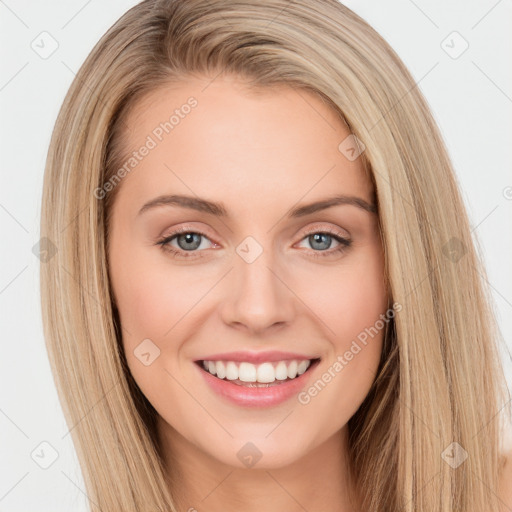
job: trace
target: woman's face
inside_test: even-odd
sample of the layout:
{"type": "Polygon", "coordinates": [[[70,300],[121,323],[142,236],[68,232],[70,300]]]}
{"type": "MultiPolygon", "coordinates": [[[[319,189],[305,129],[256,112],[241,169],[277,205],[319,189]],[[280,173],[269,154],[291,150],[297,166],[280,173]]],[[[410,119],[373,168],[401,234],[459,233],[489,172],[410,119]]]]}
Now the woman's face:
{"type": "Polygon", "coordinates": [[[123,330],[123,344],[129,368],[141,390],[158,412],[161,432],[168,440],[179,439],[193,449],[232,466],[247,467],[261,457],[258,467],[279,467],[300,459],[345,427],[366,396],[375,377],[381,352],[387,299],[384,282],[384,262],[376,213],[372,209],[372,191],[348,128],[319,98],[305,91],[282,87],[250,92],[239,79],[220,76],[212,82],[196,79],[152,93],[130,113],[126,135],[130,150],[113,210],[109,248],[110,275],[123,330]],[[203,360],[225,362],[206,365],[220,375],[214,377],[203,368],[203,360]],[[324,208],[324,202],[341,197],[352,198],[324,208]],[[275,383],[264,388],[248,383],[255,380],[275,383]]]}

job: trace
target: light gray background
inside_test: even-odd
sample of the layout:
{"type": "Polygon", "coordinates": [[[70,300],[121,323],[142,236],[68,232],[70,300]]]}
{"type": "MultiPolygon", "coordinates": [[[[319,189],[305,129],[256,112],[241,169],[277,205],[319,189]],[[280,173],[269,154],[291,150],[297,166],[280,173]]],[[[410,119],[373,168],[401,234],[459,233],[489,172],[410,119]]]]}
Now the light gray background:
{"type": "MultiPolygon", "coordinates": [[[[0,361],[0,451],[0,511],[87,511],[87,499],[77,460],[55,391],[42,335],[39,299],[39,260],[31,250],[38,241],[43,171],[50,137],[59,108],[75,74],[97,40],[135,1],[56,1],[0,0],[1,73],[0,78],[1,151],[0,224],[1,229],[0,304],[2,345],[0,361]],[[41,52],[51,49],[51,37],[59,44],[53,55],[42,58],[31,46],[39,45],[41,52]],[[58,458],[46,470],[37,465],[51,462],[51,449],[40,442],[48,442],[58,452],[58,458]]],[[[473,235],[480,243],[486,263],[497,314],[504,337],[512,349],[512,180],[511,165],[512,100],[511,39],[512,4],[510,0],[450,1],[400,0],[344,2],[383,35],[408,66],[428,101],[448,146],[473,226],[473,235]],[[470,46],[457,58],[453,58],[463,47],[464,42],[452,32],[457,31],[470,46]]],[[[502,350],[510,385],[512,381],[512,370],[508,354],[502,350]]]]}

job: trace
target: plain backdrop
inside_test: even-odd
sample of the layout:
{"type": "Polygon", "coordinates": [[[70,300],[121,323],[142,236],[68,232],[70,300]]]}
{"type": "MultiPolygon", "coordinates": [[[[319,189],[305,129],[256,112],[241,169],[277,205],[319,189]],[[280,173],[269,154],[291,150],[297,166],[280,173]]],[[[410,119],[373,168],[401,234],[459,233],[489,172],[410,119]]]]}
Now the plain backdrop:
{"type": "MultiPolygon", "coordinates": [[[[0,105],[1,153],[0,222],[1,234],[0,303],[2,347],[0,359],[0,512],[87,511],[87,499],[80,469],[55,390],[42,335],[39,298],[39,261],[32,249],[38,243],[43,171],[51,132],[65,94],[81,64],[100,37],[136,1],[120,0],[111,1],[89,0],[56,1],[0,0],[0,105]]],[[[505,0],[453,1],[399,0],[351,0],[344,3],[369,22],[391,45],[406,63],[426,98],[439,125],[454,165],[473,228],[473,235],[481,246],[503,336],[512,349],[512,171],[512,72],[511,68],[512,2],[505,0]]],[[[509,354],[503,345],[503,357],[510,386],[512,371],[509,354]]]]}

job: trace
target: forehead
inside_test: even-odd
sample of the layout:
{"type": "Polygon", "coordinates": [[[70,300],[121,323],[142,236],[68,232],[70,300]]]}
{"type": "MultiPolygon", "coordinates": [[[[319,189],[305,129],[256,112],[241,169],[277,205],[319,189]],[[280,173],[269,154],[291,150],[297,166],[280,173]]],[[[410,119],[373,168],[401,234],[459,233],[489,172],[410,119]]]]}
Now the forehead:
{"type": "Polygon", "coordinates": [[[134,106],[126,117],[124,137],[128,149],[127,158],[144,146],[151,147],[142,158],[139,154],[135,168],[122,181],[122,194],[147,198],[179,188],[183,192],[224,198],[228,194],[245,199],[247,205],[261,196],[278,194],[284,202],[295,202],[305,195],[310,199],[335,190],[343,193],[357,194],[371,203],[373,190],[360,158],[351,161],[338,147],[351,133],[339,115],[316,95],[306,90],[283,86],[251,89],[242,81],[232,77],[219,77],[213,80],[192,79],[162,87],[148,94],[134,106]]]}

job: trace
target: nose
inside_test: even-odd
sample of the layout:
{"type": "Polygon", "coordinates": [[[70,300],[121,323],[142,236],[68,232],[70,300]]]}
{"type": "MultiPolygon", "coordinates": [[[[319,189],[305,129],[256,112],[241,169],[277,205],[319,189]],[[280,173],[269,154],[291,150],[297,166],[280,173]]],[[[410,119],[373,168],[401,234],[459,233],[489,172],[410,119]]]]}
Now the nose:
{"type": "Polygon", "coordinates": [[[287,286],[286,277],[280,266],[276,266],[274,261],[267,255],[271,251],[264,251],[256,260],[249,264],[241,258],[235,257],[234,267],[225,283],[226,289],[226,294],[220,309],[221,319],[229,326],[241,330],[249,334],[260,334],[291,323],[295,314],[294,297],[293,291],[287,286]]]}

